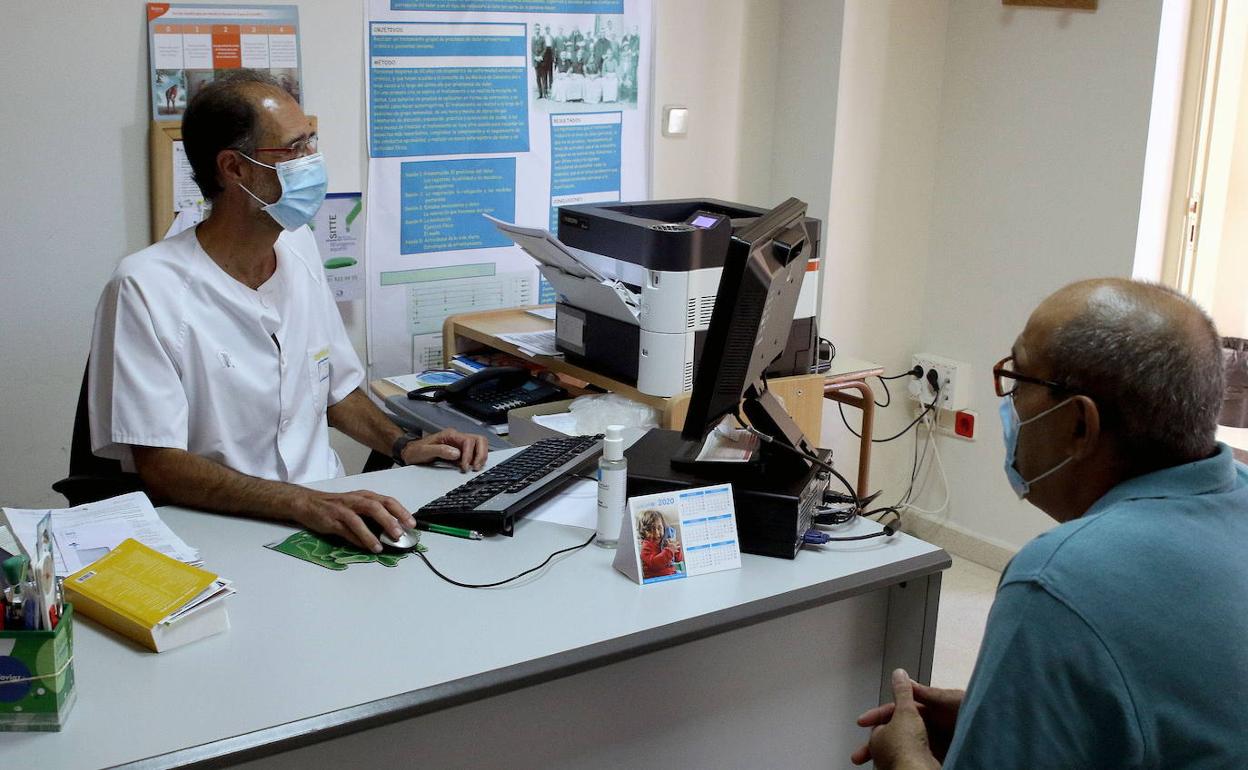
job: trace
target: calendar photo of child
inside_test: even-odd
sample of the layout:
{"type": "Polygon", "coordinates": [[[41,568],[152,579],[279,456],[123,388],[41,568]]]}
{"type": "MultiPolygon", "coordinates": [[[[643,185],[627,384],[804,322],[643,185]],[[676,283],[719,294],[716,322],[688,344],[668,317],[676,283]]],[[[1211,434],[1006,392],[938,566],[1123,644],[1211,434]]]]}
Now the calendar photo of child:
{"type": "Polygon", "coordinates": [[[621,523],[619,544],[612,566],[638,584],[648,584],[741,568],[741,556],[732,490],[728,484],[710,486],[632,497],[628,501],[628,515],[621,523]]]}
{"type": "Polygon", "coordinates": [[[686,577],[679,515],[674,506],[666,509],[652,508],[641,511],[636,517],[636,528],[640,551],[640,556],[643,584],[686,577]]]}

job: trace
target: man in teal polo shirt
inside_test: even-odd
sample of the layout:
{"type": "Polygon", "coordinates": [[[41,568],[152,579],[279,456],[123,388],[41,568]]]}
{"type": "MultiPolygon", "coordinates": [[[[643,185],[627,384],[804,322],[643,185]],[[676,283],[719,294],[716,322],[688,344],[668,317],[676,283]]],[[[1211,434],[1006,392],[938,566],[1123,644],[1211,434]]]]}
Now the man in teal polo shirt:
{"type": "Polygon", "coordinates": [[[993,369],[1006,437],[1006,474],[1016,492],[1060,523],[1022,548],[1003,574],[967,692],[922,687],[900,670],[893,674],[895,702],[864,713],[858,723],[873,730],[852,761],[890,768],[1065,768],[1248,768],[1248,711],[1243,702],[1248,672],[1248,469],[1234,462],[1231,450],[1214,439],[1223,390],[1220,339],[1209,317],[1182,295],[1159,286],[1105,278],[1073,284],[1048,297],[1033,314],[1009,355],[993,369]]]}

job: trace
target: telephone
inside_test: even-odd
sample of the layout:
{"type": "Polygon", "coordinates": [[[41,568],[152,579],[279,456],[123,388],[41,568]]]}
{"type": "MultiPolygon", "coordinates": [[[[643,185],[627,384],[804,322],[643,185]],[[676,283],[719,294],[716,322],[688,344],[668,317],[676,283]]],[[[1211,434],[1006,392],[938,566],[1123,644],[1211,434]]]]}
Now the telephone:
{"type": "Polygon", "coordinates": [[[408,392],[408,399],[435,402],[447,402],[466,414],[488,424],[499,424],[506,421],[506,412],[511,409],[543,403],[567,396],[561,388],[535,378],[523,367],[489,367],[447,385],[428,386],[408,392]]]}

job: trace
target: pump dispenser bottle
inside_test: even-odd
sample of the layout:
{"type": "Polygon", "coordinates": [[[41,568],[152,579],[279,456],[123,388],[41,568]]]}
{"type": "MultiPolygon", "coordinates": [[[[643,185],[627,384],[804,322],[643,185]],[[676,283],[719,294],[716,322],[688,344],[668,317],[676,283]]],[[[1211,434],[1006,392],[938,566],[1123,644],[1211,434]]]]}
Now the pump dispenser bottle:
{"type": "Polygon", "coordinates": [[[609,425],[606,430],[602,453],[598,466],[597,515],[597,534],[594,543],[603,548],[616,548],[626,503],[627,462],[623,450],[622,425],[609,425]]]}

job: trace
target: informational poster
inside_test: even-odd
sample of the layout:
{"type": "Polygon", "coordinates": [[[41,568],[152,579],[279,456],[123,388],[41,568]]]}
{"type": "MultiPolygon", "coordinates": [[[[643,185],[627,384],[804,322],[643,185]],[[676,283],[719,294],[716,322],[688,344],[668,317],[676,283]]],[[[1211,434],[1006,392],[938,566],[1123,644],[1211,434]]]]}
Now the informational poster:
{"type": "Polygon", "coordinates": [[[367,305],[370,377],[385,377],[442,365],[442,324],[447,315],[550,301],[554,296],[543,287],[534,262],[483,216],[554,231],[560,205],[644,199],[649,191],[649,124],[652,0],[369,0],[365,46],[369,144],[367,305]]]}
{"type": "Polygon", "coordinates": [[[301,68],[298,35],[298,10],[296,5],[263,5],[247,6],[199,3],[152,3],[147,3],[152,116],[157,121],[180,120],[188,102],[202,86],[228,71],[241,68],[257,69],[269,73],[297,100],[301,102],[301,68]]]}
{"type": "Polygon", "coordinates": [[[329,193],[310,225],[318,246],[328,282],[336,301],[343,302],[363,297],[363,248],[364,224],[362,194],[357,193],[329,193]]]}

